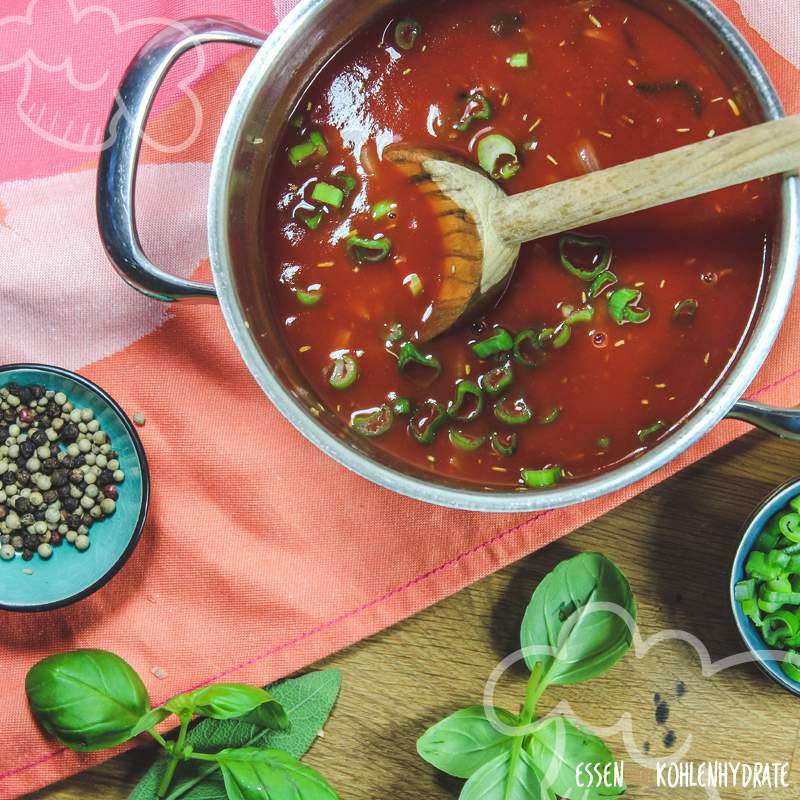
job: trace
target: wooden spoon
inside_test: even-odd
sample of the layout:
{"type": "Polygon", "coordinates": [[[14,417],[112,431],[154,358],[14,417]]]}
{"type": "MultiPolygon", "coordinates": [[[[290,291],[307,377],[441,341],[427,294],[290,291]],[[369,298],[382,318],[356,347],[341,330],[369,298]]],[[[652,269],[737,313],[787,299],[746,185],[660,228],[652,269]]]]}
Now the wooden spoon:
{"type": "Polygon", "coordinates": [[[752,180],[794,170],[800,166],[800,115],[764,124],[520,194],[509,196],[478,167],[465,163],[453,155],[430,149],[399,145],[386,149],[384,157],[404,171],[423,193],[430,196],[439,217],[446,248],[443,280],[437,297],[418,332],[423,342],[488,309],[506,289],[523,243],[752,180]]]}

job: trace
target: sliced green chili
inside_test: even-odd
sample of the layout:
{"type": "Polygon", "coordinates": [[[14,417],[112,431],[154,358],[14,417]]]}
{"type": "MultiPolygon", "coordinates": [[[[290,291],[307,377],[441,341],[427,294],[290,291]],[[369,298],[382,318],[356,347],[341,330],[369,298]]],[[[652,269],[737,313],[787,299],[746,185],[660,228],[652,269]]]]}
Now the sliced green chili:
{"type": "Polygon", "coordinates": [[[449,435],[450,440],[455,448],[465,451],[474,451],[480,449],[487,441],[487,436],[478,436],[465,433],[454,428],[450,428],[449,435]]]}
{"type": "Polygon", "coordinates": [[[796,543],[800,543],[800,514],[796,512],[789,512],[781,516],[778,521],[778,527],[782,535],[792,542],[796,543]]]}
{"type": "Polygon", "coordinates": [[[428,371],[423,382],[427,385],[436,380],[440,375],[442,371],[442,367],[440,362],[433,354],[422,354],[411,342],[406,342],[401,347],[398,354],[398,367],[401,374],[406,375],[410,367],[417,365],[428,371]]]}
{"type": "Polygon", "coordinates": [[[609,298],[609,313],[618,325],[623,325],[627,323],[641,324],[649,320],[651,313],[648,309],[642,309],[638,306],[642,298],[642,294],[638,289],[621,288],[614,291],[609,298]]]}
{"type": "Polygon", "coordinates": [[[694,112],[697,117],[703,116],[703,105],[702,98],[699,92],[696,88],[686,81],[681,79],[651,83],[638,83],[634,85],[638,92],[652,94],[660,94],[675,90],[679,90],[684,92],[688,96],[692,103],[694,112]]]}
{"type": "Polygon", "coordinates": [[[433,442],[438,431],[447,419],[446,413],[439,403],[434,400],[427,400],[416,409],[409,423],[409,431],[414,440],[421,444],[427,445],[433,442]]]}
{"type": "Polygon", "coordinates": [[[660,420],[649,426],[639,430],[637,433],[638,438],[642,444],[646,443],[648,439],[664,430],[668,427],[666,422],[660,420]]]}
{"type": "Polygon", "coordinates": [[[339,172],[332,176],[342,185],[345,199],[349,198],[358,185],[358,181],[353,177],[345,172],[339,172]]]}
{"type": "Polygon", "coordinates": [[[392,247],[392,243],[389,238],[379,234],[375,239],[367,239],[354,235],[350,236],[347,240],[346,247],[349,254],[359,263],[377,263],[386,259],[390,254],[392,247]]]}
{"type": "Polygon", "coordinates": [[[390,200],[382,200],[374,205],[371,212],[373,220],[380,220],[387,216],[394,214],[397,208],[397,203],[390,200]]]}
{"type": "Polygon", "coordinates": [[[478,358],[485,360],[500,353],[511,351],[514,347],[514,339],[508,331],[502,328],[496,328],[490,337],[472,345],[472,349],[478,358]]]}
{"type": "Polygon", "coordinates": [[[508,64],[513,68],[528,68],[529,64],[529,52],[521,52],[514,54],[508,58],[508,64]]]}
{"type": "Polygon", "coordinates": [[[403,19],[396,24],[394,31],[394,41],[399,48],[405,51],[409,51],[413,49],[418,37],[422,31],[420,23],[412,19],[403,19]]]}
{"type": "Polygon", "coordinates": [[[791,650],[786,653],[785,658],[781,665],[782,670],[789,679],[794,681],[800,683],[800,653],[793,650],[791,650]]]}
{"type": "Polygon", "coordinates": [[[312,157],[324,157],[328,155],[329,149],[323,135],[318,131],[313,131],[305,141],[289,149],[289,159],[293,166],[299,166],[312,157]]]}
{"type": "Polygon", "coordinates": [[[773,613],[763,619],[762,626],[762,635],[767,644],[771,647],[775,647],[787,639],[797,636],[800,631],[800,619],[793,613],[781,610],[773,613]]]}
{"type": "Polygon", "coordinates": [[[513,350],[514,358],[519,364],[531,368],[539,367],[546,359],[546,354],[542,347],[540,340],[541,329],[537,330],[531,329],[526,329],[517,335],[514,340],[514,346],[513,350]]]}
{"type": "Polygon", "coordinates": [[[313,306],[319,303],[323,298],[324,293],[321,287],[317,286],[309,287],[308,290],[296,289],[295,292],[295,296],[300,303],[305,306],[313,306]]]}
{"type": "Polygon", "coordinates": [[[514,143],[508,137],[498,134],[491,134],[482,138],[478,144],[477,155],[480,166],[495,180],[507,180],[515,176],[519,171],[521,166],[514,143]]]}
{"type": "Polygon", "coordinates": [[[405,332],[403,326],[399,323],[393,323],[386,326],[387,329],[384,338],[385,344],[388,346],[395,344],[401,341],[405,338],[405,332]]]}
{"type": "Polygon", "coordinates": [[[411,273],[403,280],[403,285],[408,287],[411,294],[415,297],[422,293],[424,286],[421,279],[417,273],[411,273]]]}
{"type": "Polygon", "coordinates": [[[353,385],[359,377],[359,364],[357,358],[350,354],[344,354],[333,359],[332,363],[328,369],[328,381],[331,386],[336,389],[343,390],[353,385]]]}
{"type": "Polygon", "coordinates": [[[448,416],[460,422],[469,422],[478,418],[483,411],[485,403],[483,393],[478,385],[468,380],[462,380],[457,385],[454,399],[448,404],[447,411],[448,416]]]}
{"type": "Polygon", "coordinates": [[[504,433],[493,431],[490,435],[490,440],[493,450],[501,456],[508,457],[513,456],[518,447],[518,436],[516,432],[504,433]]]}
{"type": "Polygon", "coordinates": [[[734,588],[734,595],[736,600],[741,602],[754,599],[756,596],[756,583],[755,578],[738,582],[734,588]]]}
{"type": "Polygon", "coordinates": [[[600,273],[594,280],[587,294],[590,300],[597,298],[607,289],[615,285],[618,281],[618,277],[612,272],[607,270],[600,273]]]}
{"type": "Polygon", "coordinates": [[[545,488],[556,485],[564,478],[564,470],[559,465],[554,467],[542,469],[522,469],[521,474],[522,480],[527,487],[532,488],[545,488]]]}
{"type": "Polygon", "coordinates": [[[312,200],[322,203],[333,208],[340,209],[344,203],[345,197],[345,193],[339,188],[324,182],[318,182],[314,187],[311,197],[312,200]]]}
{"type": "Polygon", "coordinates": [[[609,268],[612,253],[609,241],[606,237],[588,236],[582,236],[575,234],[566,234],[559,239],[559,252],[562,265],[572,274],[585,281],[592,281],[609,268]]]}
{"type": "Polygon", "coordinates": [[[480,385],[486,393],[492,396],[500,396],[513,382],[514,377],[511,362],[506,363],[491,370],[484,374],[479,380],[480,385]]]}
{"type": "Polygon", "coordinates": [[[699,305],[698,301],[694,299],[686,299],[675,304],[673,314],[673,319],[677,322],[689,322],[693,321],[696,315],[699,305]]]}
{"type": "Polygon", "coordinates": [[[496,402],[494,408],[495,417],[500,421],[509,425],[523,425],[529,423],[533,417],[533,413],[523,398],[513,399],[505,398],[496,402]]]}
{"type": "Polygon", "coordinates": [[[325,215],[324,211],[320,210],[313,214],[300,214],[300,217],[306,226],[313,231],[317,229],[323,221],[325,215]]]}
{"type": "Polygon", "coordinates": [[[367,437],[377,437],[385,434],[392,428],[394,421],[394,413],[391,407],[386,403],[377,408],[356,412],[351,417],[351,428],[360,434],[367,437]]]}
{"type": "Polygon", "coordinates": [[[607,436],[602,436],[598,438],[596,443],[599,449],[603,451],[607,451],[610,447],[612,442],[611,438],[607,436]]]}
{"type": "Polygon", "coordinates": [[[302,129],[305,120],[304,115],[300,113],[295,113],[290,119],[290,126],[298,130],[302,129]]]}
{"type": "Polygon", "coordinates": [[[493,113],[492,105],[485,95],[479,91],[475,91],[467,96],[467,104],[459,122],[454,125],[455,129],[461,132],[467,132],[475,120],[491,120],[493,113]]]}
{"type": "Polygon", "coordinates": [[[562,412],[562,407],[555,407],[550,411],[545,416],[538,420],[539,424],[544,425],[548,425],[553,423],[561,416],[562,412]]]}
{"type": "Polygon", "coordinates": [[[540,331],[538,335],[538,341],[541,347],[551,347],[555,349],[561,349],[568,343],[571,338],[571,328],[565,321],[553,328],[545,328],[540,331]]]}
{"type": "Polygon", "coordinates": [[[575,324],[591,322],[594,317],[594,308],[590,305],[588,305],[583,308],[572,312],[564,319],[564,324],[570,326],[575,324]]]}

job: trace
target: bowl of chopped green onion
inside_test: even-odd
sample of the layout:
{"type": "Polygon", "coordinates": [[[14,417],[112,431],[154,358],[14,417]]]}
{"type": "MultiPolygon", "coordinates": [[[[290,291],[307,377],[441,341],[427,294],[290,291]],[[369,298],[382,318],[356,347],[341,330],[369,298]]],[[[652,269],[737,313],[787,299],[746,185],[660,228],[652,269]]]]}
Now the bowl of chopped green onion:
{"type": "Polygon", "coordinates": [[[764,500],[748,521],[734,561],[731,579],[731,601],[736,622],[743,640],[761,668],[778,683],[793,694],[800,696],[800,479],[795,479],[778,488],[764,500]]]}

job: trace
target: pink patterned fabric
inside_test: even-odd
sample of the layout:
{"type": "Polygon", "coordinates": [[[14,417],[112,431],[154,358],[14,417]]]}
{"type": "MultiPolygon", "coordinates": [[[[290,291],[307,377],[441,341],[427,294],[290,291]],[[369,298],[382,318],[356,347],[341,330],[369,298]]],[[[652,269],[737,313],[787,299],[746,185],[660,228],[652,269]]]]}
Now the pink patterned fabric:
{"type": "MultiPolygon", "coordinates": [[[[4,157],[0,162],[0,362],[43,361],[80,370],[110,391],[129,412],[146,411],[148,422],[142,432],[154,476],[153,512],[142,542],[131,562],[106,588],[74,607],[33,617],[0,613],[0,728],[12,736],[14,747],[0,747],[0,798],[14,797],[97,763],[104,755],[78,756],[59,748],[33,725],[24,703],[23,682],[29,665],[47,654],[80,646],[105,647],[124,655],[146,678],[153,698],[159,703],[178,691],[221,678],[264,683],[300,668],[409,615],[581,525],[735,437],[743,428],[726,422],[672,466],[615,496],[579,507],[533,515],[484,515],[436,509],[395,496],[358,478],[321,455],[281,418],[247,374],[216,307],[166,307],[135,295],[111,272],[96,233],[94,209],[95,166],[105,120],[120,74],[142,43],[168,21],[198,14],[229,15],[269,31],[294,4],[293,0],[104,0],[102,7],[85,0],[5,0],[0,13],[0,126],[4,157]],[[312,496],[296,492],[298,474],[312,474],[319,489],[312,496]]],[[[145,248],[154,261],[181,275],[208,276],[204,215],[210,159],[223,113],[251,54],[220,46],[184,58],[162,91],[143,155],[138,203],[145,248]],[[202,108],[202,125],[197,129],[196,103],[202,108]]],[[[800,111],[800,25],[795,0],[723,0],[718,4],[743,31],[766,64],[791,112],[800,111]]],[[[791,341],[800,324],[800,305],[794,304],[782,338],[750,393],[770,403],[795,404],[800,393],[800,349],[791,341]]]]}

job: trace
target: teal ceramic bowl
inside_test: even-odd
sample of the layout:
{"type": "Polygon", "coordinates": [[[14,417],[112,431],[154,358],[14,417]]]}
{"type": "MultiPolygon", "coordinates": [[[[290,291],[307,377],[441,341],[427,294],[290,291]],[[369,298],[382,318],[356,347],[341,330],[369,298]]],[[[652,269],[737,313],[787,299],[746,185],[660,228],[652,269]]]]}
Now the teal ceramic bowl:
{"type": "Polygon", "coordinates": [[[139,542],[149,506],[150,486],[147,460],[140,440],[131,422],[116,402],[100,388],[81,376],[56,367],[32,364],[0,367],[0,387],[13,382],[21,384],[40,384],[48,390],[63,391],[76,406],[90,408],[110,438],[126,477],[120,486],[116,514],[92,526],[91,546],[84,553],[65,543],[56,549],[48,561],[35,556],[31,562],[23,562],[20,555],[8,562],[0,561],[0,608],[12,611],[43,611],[65,606],[85,598],[107,583],[124,565],[139,542]]]}

